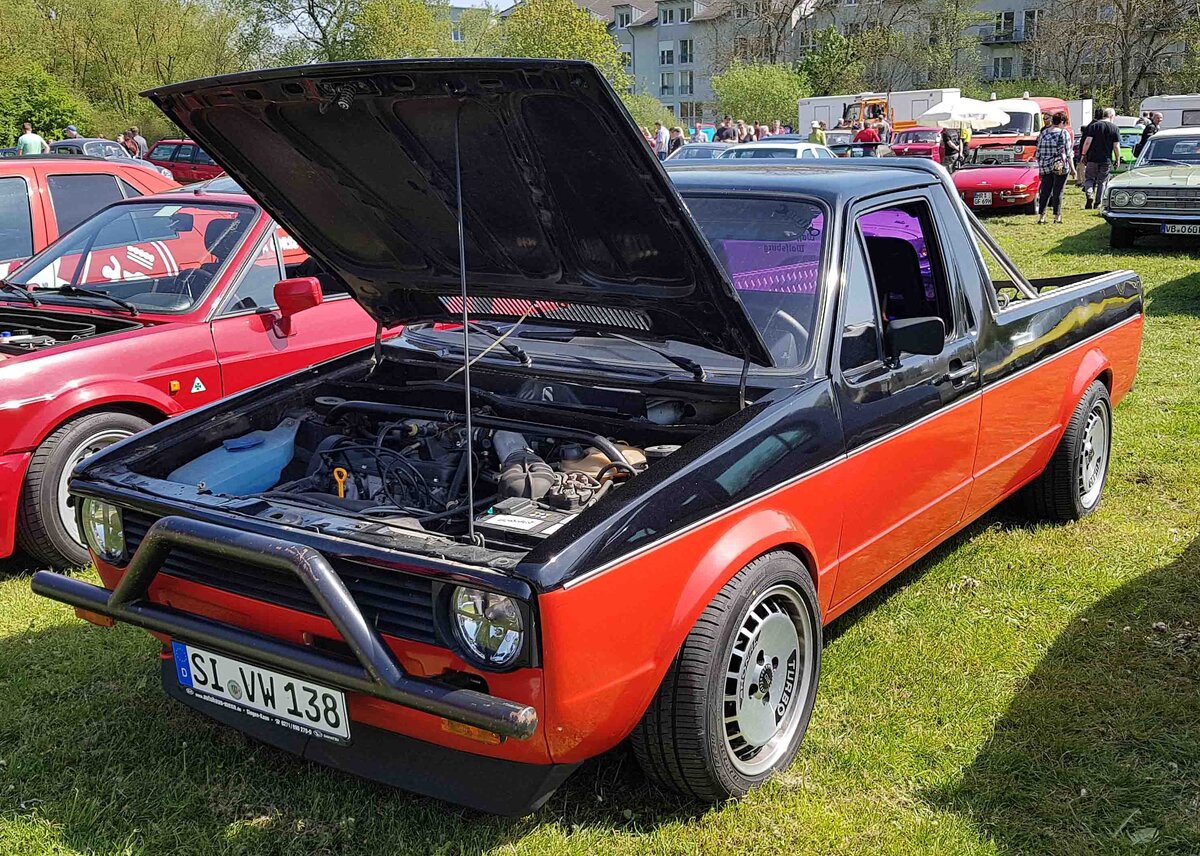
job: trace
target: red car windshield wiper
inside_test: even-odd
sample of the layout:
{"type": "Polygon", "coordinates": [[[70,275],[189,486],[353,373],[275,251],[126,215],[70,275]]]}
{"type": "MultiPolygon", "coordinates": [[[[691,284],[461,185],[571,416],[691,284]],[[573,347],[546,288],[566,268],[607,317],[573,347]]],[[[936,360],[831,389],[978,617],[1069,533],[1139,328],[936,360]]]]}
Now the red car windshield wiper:
{"type": "Polygon", "coordinates": [[[18,294],[30,301],[31,304],[36,307],[41,305],[41,301],[27,289],[21,286],[0,278],[0,290],[18,294]]]}
{"type": "Polygon", "coordinates": [[[43,291],[67,295],[74,295],[104,299],[109,301],[129,311],[130,315],[135,317],[140,314],[138,308],[133,304],[102,291],[90,289],[74,285],[66,285],[54,288],[43,289],[43,291]]]}

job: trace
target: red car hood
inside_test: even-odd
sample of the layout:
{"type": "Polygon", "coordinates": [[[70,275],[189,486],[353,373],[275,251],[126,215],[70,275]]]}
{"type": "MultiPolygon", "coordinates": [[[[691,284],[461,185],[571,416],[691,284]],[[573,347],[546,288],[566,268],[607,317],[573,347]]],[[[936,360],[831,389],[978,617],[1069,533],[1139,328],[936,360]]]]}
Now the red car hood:
{"type": "Polygon", "coordinates": [[[917,142],[913,143],[896,143],[891,146],[894,152],[898,154],[904,154],[912,152],[925,152],[935,150],[939,148],[939,143],[928,143],[917,142]]]}
{"type": "Polygon", "coordinates": [[[1037,168],[1024,164],[966,167],[955,172],[952,177],[956,188],[961,191],[996,189],[1009,189],[1016,184],[1031,184],[1038,176],[1037,168]]]}

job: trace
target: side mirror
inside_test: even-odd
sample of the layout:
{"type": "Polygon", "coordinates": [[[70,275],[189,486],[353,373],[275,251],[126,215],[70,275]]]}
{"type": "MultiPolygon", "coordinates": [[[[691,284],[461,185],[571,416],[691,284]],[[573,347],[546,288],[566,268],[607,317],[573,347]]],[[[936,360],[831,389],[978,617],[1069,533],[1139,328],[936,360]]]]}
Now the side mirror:
{"type": "Polygon", "coordinates": [[[940,354],[945,345],[946,331],[944,321],[939,317],[919,317],[891,321],[886,324],[884,342],[887,355],[892,358],[897,358],[903,353],[930,355],[940,354]]]}
{"type": "Polygon", "coordinates": [[[288,319],[292,316],[307,309],[314,307],[322,303],[322,293],[319,281],[315,276],[286,279],[277,282],[273,291],[274,300],[283,319],[288,319]]]}

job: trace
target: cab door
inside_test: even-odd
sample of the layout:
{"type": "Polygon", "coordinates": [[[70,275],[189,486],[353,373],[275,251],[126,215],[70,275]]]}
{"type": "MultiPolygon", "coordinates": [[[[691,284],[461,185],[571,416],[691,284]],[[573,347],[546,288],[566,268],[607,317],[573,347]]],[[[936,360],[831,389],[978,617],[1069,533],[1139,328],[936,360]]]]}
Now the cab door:
{"type": "Polygon", "coordinates": [[[293,316],[284,324],[276,308],[273,292],[275,284],[287,275],[280,249],[281,230],[272,229],[244,263],[234,284],[220,301],[212,323],[212,335],[226,395],[323,361],[367,344],[373,339],[375,326],[364,310],[347,295],[332,294],[324,276],[319,277],[324,292],[322,303],[293,316]]]}
{"type": "Polygon", "coordinates": [[[854,210],[848,228],[842,269],[844,278],[831,373],[842,425],[847,460],[843,464],[849,500],[844,517],[834,603],[858,596],[908,564],[961,521],[969,494],[980,419],[979,377],[974,336],[955,278],[950,275],[935,226],[930,196],[919,192],[854,210]],[[888,326],[900,320],[931,317],[942,318],[946,334],[938,354],[886,353],[888,326]]]}

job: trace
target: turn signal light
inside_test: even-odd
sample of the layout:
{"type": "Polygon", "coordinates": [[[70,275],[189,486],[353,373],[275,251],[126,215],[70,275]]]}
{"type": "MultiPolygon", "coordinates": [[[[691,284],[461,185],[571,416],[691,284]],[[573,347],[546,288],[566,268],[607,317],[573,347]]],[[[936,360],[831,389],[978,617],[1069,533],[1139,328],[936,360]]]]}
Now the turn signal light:
{"type": "Polygon", "coordinates": [[[490,745],[500,745],[503,741],[501,735],[476,727],[442,718],[441,727],[443,731],[490,745]]]}
{"type": "Polygon", "coordinates": [[[81,608],[77,607],[74,610],[76,616],[81,619],[98,626],[107,628],[114,626],[115,622],[113,618],[81,608]]]}

